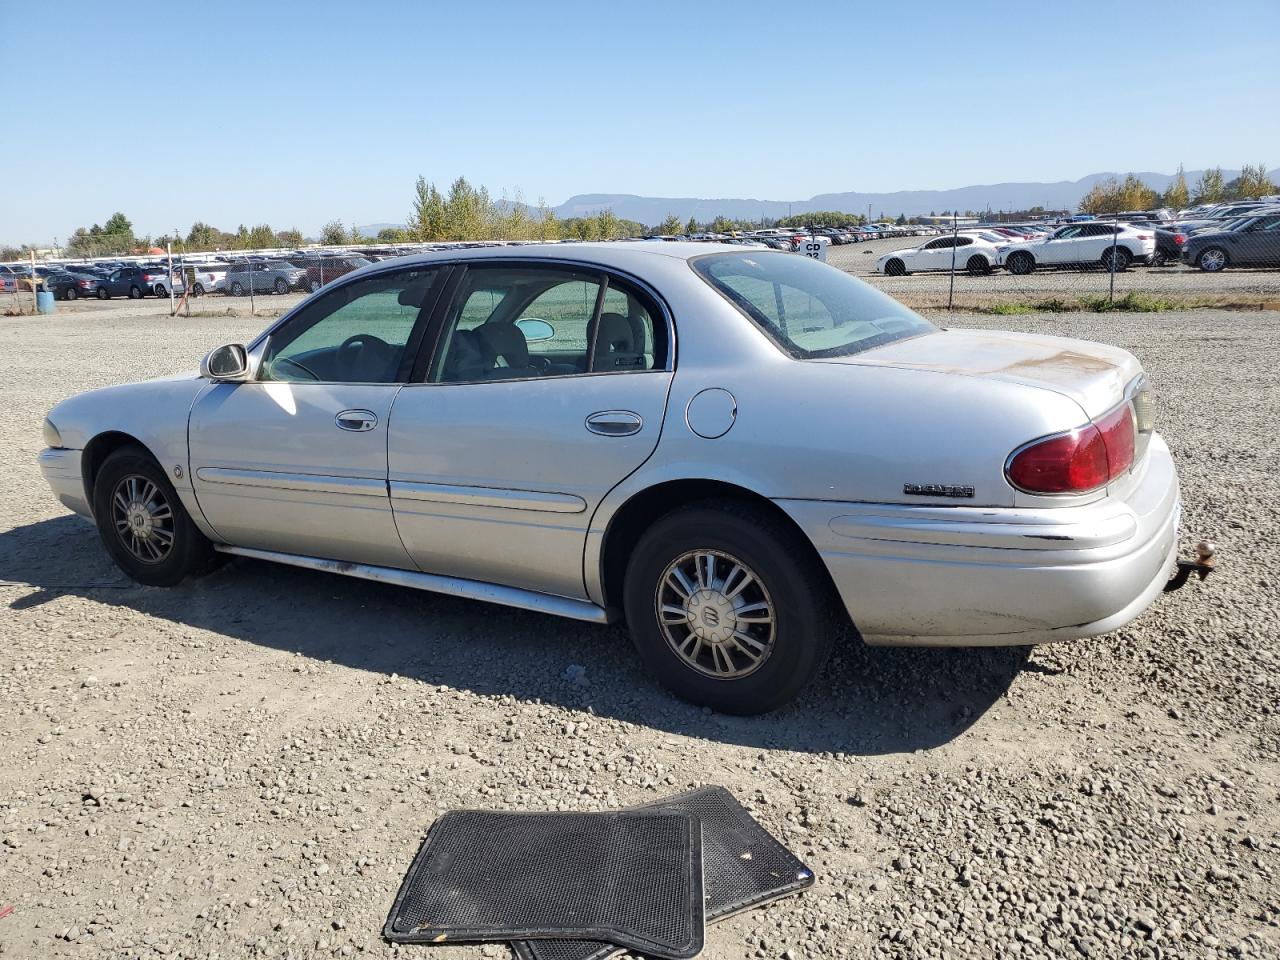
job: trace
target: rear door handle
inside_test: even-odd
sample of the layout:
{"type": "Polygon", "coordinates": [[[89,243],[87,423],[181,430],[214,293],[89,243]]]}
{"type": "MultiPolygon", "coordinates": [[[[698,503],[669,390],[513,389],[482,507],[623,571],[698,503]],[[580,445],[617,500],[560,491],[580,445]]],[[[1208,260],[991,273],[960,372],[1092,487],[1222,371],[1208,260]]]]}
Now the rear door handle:
{"type": "Polygon", "coordinates": [[[335,416],[335,424],[340,429],[352,432],[365,432],[374,429],[378,422],[377,416],[371,411],[363,409],[350,409],[342,411],[335,416]]]}
{"type": "Polygon", "coordinates": [[[639,415],[629,411],[613,410],[594,413],[586,418],[585,425],[590,432],[604,436],[629,436],[637,433],[643,428],[643,420],[639,415]]]}

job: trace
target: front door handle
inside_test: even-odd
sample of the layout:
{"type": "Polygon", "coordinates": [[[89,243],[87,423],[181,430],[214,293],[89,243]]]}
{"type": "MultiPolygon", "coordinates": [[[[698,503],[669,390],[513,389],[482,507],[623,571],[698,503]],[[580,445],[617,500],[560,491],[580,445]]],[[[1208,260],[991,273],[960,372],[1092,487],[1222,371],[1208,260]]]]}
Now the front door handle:
{"type": "Polygon", "coordinates": [[[371,411],[363,409],[350,409],[342,411],[335,416],[335,424],[340,429],[353,432],[364,432],[372,430],[377,425],[378,417],[371,411]]]}
{"type": "Polygon", "coordinates": [[[613,410],[594,413],[586,418],[585,425],[589,431],[602,436],[629,436],[637,433],[643,428],[643,420],[639,415],[629,411],[613,410]]]}

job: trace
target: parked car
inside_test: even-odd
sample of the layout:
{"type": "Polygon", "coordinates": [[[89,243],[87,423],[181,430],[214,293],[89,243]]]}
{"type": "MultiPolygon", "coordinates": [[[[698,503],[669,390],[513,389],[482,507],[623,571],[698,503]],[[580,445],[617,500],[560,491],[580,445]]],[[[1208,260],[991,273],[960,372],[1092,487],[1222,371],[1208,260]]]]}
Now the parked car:
{"type": "Polygon", "coordinates": [[[1101,266],[1105,269],[1118,271],[1126,269],[1132,262],[1148,263],[1155,250],[1154,230],[1137,228],[1124,224],[1091,221],[1071,223],[1038,240],[1023,241],[997,248],[998,264],[1015,274],[1027,274],[1039,267],[1073,266],[1078,267],[1101,266]]]}
{"type": "Polygon", "coordinates": [[[982,235],[965,233],[954,236],[942,236],[931,239],[915,247],[892,251],[878,259],[875,271],[891,276],[902,276],[913,272],[956,269],[974,275],[989,274],[996,264],[998,244],[1009,239],[992,234],[982,235]]]}
{"type": "Polygon", "coordinates": [[[1246,217],[1221,230],[1206,229],[1192,234],[1181,246],[1181,259],[1183,263],[1196,266],[1207,272],[1218,272],[1230,266],[1267,266],[1280,265],[1280,211],[1263,215],[1246,217]]]}
{"type": "Polygon", "coordinates": [[[16,292],[18,288],[18,275],[14,269],[7,265],[0,265],[0,292],[11,293],[16,292]]]}
{"type": "Polygon", "coordinates": [[[183,274],[188,270],[193,271],[192,294],[196,296],[202,296],[208,293],[225,292],[226,280],[229,265],[225,263],[211,262],[207,263],[190,263],[182,265],[183,274]]]}
{"type": "Polygon", "coordinates": [[[338,255],[334,256],[306,256],[290,258],[289,262],[294,266],[305,269],[307,273],[307,288],[313,292],[319,290],[321,286],[352,271],[369,265],[372,261],[361,256],[353,255],[338,255]]]}
{"type": "Polygon", "coordinates": [[[63,300],[75,300],[81,297],[97,296],[99,287],[105,280],[97,275],[68,271],[62,271],[52,274],[45,281],[46,290],[53,293],[56,299],[63,300]]]}
{"type": "Polygon", "coordinates": [[[306,270],[284,261],[277,262],[265,261],[260,263],[238,263],[231,266],[225,277],[226,292],[233,296],[245,296],[251,292],[284,294],[292,290],[309,290],[306,270]]]}
{"type": "Polygon", "coordinates": [[[1092,636],[1124,626],[1161,594],[1175,561],[1180,504],[1173,458],[1155,428],[1142,366],[1126,351],[1092,342],[994,331],[942,330],[850,274],[803,256],[716,244],[580,243],[448,251],[403,259],[353,272],[291,310],[250,343],[218,346],[204,358],[200,373],[90,391],[56,405],[45,420],[41,471],[63,505],[96,522],[107,553],[136,581],[168,587],[203,570],[215,551],[490,601],[602,624],[624,618],[643,660],[678,696],[719,710],[757,714],[790,700],[820,669],[845,618],[873,645],[1021,644],[1092,636]]]}
{"type": "Polygon", "coordinates": [[[113,271],[105,281],[99,284],[96,292],[99,299],[109,299],[116,296],[126,296],[135,299],[154,294],[155,283],[167,280],[167,271],[137,266],[126,266],[113,271]]]}

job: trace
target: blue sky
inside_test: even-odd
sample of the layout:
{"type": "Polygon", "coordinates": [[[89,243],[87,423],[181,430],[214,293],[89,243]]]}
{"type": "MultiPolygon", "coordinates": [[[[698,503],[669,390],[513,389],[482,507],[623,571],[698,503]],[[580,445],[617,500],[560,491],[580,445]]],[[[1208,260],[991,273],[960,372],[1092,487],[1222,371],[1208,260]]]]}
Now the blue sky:
{"type": "Polygon", "coordinates": [[[146,11],[118,4],[0,1],[6,18],[47,25],[6,39],[0,54],[0,85],[12,110],[0,133],[0,241],[43,243],[123,209],[139,232],[159,233],[203,220],[225,229],[261,222],[313,232],[328,219],[362,223],[404,220],[418,173],[443,185],[460,174],[491,189],[557,205],[576,193],[800,199],[822,192],[941,188],[991,182],[1072,180],[1098,170],[1171,170],[1264,161],[1280,166],[1280,59],[1274,33],[1276,1],[1217,3],[1207,17],[1202,3],[961,3],[597,2],[211,2],[159,4],[146,11]],[[16,110],[28,96],[34,104],[34,124],[16,110]]]}

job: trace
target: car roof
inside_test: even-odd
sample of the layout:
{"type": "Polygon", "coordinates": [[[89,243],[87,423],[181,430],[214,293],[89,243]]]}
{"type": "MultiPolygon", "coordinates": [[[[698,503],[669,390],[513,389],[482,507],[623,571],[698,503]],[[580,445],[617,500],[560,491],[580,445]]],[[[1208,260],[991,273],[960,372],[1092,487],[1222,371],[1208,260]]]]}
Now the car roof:
{"type": "Polygon", "coordinates": [[[682,241],[654,241],[643,240],[627,242],[540,243],[474,248],[457,248],[412,254],[377,262],[348,275],[352,277],[368,272],[376,272],[392,265],[399,266],[493,259],[520,259],[562,261],[569,263],[591,262],[624,270],[633,268],[642,271],[646,262],[653,264],[653,258],[685,260],[712,253],[743,253],[743,246],[729,243],[682,241]]]}

